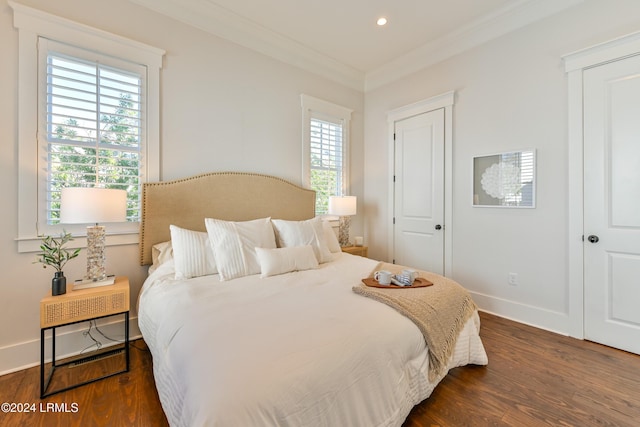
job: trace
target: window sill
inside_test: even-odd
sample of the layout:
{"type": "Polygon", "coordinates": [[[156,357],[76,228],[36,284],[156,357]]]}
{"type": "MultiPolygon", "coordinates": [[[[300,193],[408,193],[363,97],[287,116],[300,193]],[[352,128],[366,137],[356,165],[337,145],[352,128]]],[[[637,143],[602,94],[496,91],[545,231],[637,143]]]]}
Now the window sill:
{"type": "MultiPolygon", "coordinates": [[[[128,233],[122,233],[106,234],[106,246],[113,246],[137,244],[139,243],[139,232],[132,232],[128,233]]],[[[41,237],[25,237],[17,238],[18,250],[19,253],[27,253],[40,251],[41,237]]],[[[74,236],[74,240],[69,243],[69,248],[86,248],[87,244],[86,235],[82,235],[78,236],[74,236]]]]}

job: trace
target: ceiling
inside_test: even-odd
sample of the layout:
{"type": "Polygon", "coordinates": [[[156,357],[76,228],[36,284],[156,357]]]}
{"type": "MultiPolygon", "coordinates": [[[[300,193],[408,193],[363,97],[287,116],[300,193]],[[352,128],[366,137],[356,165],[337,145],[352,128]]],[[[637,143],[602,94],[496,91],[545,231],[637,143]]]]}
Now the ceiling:
{"type": "Polygon", "coordinates": [[[315,72],[358,89],[371,89],[501,35],[562,10],[584,0],[283,0],[130,0],[148,8],[275,58],[315,72]],[[376,20],[384,15],[389,22],[383,27],[376,25],[376,20]]]}
{"type": "Polygon", "coordinates": [[[362,72],[370,71],[421,45],[451,32],[514,2],[514,0],[391,0],[268,0],[239,1],[235,0],[210,0],[216,4],[240,17],[286,37],[362,72]],[[377,26],[376,21],[381,16],[387,17],[388,23],[383,27],[377,26]]]}

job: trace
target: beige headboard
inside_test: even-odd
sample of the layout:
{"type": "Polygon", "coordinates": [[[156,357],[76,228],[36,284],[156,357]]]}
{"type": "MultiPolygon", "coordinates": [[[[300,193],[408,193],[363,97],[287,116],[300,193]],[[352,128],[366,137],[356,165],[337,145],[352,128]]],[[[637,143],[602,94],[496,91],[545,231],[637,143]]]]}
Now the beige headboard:
{"type": "Polygon", "coordinates": [[[152,248],[154,244],[170,240],[169,224],[193,230],[205,231],[204,218],[208,217],[226,220],[242,221],[266,217],[291,220],[303,220],[313,218],[315,214],[315,191],[303,188],[279,178],[265,175],[246,173],[223,172],[204,174],[178,180],[143,184],[142,213],[140,235],[140,265],[149,265],[152,261],[152,248]]]}

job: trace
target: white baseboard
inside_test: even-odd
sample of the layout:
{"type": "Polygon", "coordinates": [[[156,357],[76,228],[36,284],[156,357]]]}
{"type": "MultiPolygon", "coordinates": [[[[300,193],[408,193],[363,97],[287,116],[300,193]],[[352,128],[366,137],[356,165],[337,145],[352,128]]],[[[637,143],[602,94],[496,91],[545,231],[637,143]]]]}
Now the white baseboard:
{"type": "MultiPolygon", "coordinates": [[[[0,348],[0,375],[3,375],[40,365],[40,336],[36,339],[0,348]]],[[[95,346],[88,348],[95,342],[88,336],[83,335],[89,328],[89,321],[74,325],[58,328],[56,332],[56,359],[61,359],[79,354],[85,350],[84,352],[95,350],[95,346]]],[[[99,328],[108,338],[124,341],[124,316],[115,316],[106,319],[102,319],[97,322],[99,328]]],[[[137,322],[137,317],[131,317],[129,324],[129,340],[141,338],[141,334],[137,322]]],[[[103,348],[119,344],[104,337],[96,330],[92,329],[91,335],[100,342],[103,348]]],[[[47,331],[45,341],[45,359],[48,363],[51,359],[51,331],[47,331]]]]}
{"type": "Polygon", "coordinates": [[[569,315],[565,313],[553,311],[537,307],[474,292],[470,292],[474,301],[480,310],[492,314],[518,322],[560,334],[565,335],[569,335],[569,315]]]}

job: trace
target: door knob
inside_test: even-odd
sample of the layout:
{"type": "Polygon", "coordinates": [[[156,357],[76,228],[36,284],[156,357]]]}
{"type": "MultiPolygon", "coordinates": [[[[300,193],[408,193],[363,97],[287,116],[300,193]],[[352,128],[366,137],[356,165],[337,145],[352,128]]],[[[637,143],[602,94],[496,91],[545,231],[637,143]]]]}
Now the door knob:
{"type": "Polygon", "coordinates": [[[442,228],[443,227],[439,224],[437,224],[436,226],[435,224],[435,229],[437,230],[441,230],[442,228]]]}
{"type": "Polygon", "coordinates": [[[597,243],[599,241],[599,237],[596,235],[589,235],[587,239],[590,243],[597,243]]]}

